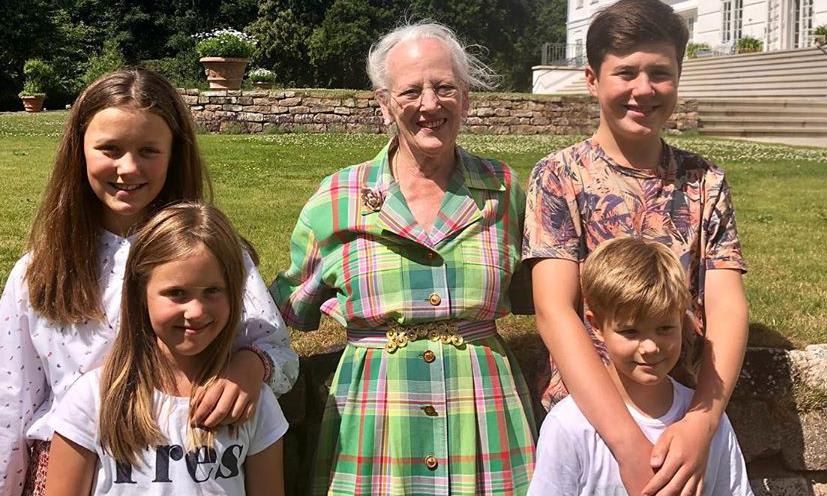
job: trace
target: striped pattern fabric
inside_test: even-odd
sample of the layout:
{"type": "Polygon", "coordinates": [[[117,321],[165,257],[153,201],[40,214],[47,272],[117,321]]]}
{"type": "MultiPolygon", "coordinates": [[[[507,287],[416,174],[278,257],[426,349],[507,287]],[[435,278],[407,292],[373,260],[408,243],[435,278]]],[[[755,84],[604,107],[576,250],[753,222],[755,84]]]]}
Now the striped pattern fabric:
{"type": "Polygon", "coordinates": [[[397,142],[391,141],[374,160],[342,170],[325,179],[302,211],[291,240],[291,267],[279,275],[270,290],[288,324],[298,329],[315,330],[323,312],[348,328],[349,341],[334,379],[324,417],[317,456],[315,494],[525,494],[532,473],[535,429],[523,377],[496,334],[457,347],[422,339],[391,353],[376,347],[375,338],[391,325],[409,326],[436,321],[461,321],[486,327],[511,311],[513,298],[523,301],[532,297],[523,285],[511,284],[519,265],[524,196],[510,168],[498,162],[479,158],[457,148],[457,166],[442,202],[438,218],[428,231],[417,225],[388,167],[388,152],[397,142]]]}

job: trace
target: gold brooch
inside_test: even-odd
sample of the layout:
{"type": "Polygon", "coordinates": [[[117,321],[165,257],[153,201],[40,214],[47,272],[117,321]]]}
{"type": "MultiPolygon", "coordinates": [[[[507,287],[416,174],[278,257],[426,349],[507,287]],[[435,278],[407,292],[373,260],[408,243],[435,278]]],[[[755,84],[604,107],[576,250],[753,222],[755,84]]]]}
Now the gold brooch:
{"type": "Polygon", "coordinates": [[[380,210],[384,200],[384,196],[380,191],[367,188],[363,188],[361,191],[361,195],[363,208],[372,212],[376,212],[380,210]]]}

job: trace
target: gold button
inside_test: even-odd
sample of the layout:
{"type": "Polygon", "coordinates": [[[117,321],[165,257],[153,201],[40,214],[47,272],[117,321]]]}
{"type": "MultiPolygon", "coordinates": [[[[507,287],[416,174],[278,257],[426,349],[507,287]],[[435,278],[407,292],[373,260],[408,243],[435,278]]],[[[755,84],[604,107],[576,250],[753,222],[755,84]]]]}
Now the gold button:
{"type": "Polygon", "coordinates": [[[423,358],[426,363],[430,363],[434,362],[436,357],[433,351],[429,350],[426,350],[423,354],[423,358]]]}
{"type": "Polygon", "coordinates": [[[432,455],[430,455],[425,457],[424,461],[427,468],[431,470],[435,470],[438,466],[438,462],[437,458],[432,455]]]}
{"type": "Polygon", "coordinates": [[[429,303],[434,306],[438,306],[441,302],[441,298],[439,294],[434,292],[429,297],[429,303]]]}
{"type": "Polygon", "coordinates": [[[435,408],[433,406],[429,405],[428,406],[422,407],[423,412],[428,416],[432,417],[437,416],[437,412],[435,408]]]}

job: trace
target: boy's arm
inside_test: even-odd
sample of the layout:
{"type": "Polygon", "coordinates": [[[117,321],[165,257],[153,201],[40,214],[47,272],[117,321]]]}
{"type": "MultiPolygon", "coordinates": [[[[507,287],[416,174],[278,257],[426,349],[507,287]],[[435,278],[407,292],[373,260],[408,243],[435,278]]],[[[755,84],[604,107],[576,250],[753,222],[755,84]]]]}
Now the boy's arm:
{"type": "Polygon", "coordinates": [[[280,439],[262,451],[247,457],[245,461],[245,482],[246,494],[250,496],[284,496],[283,467],[283,453],[282,440],[280,439]]]}
{"type": "Polygon", "coordinates": [[[612,382],[606,369],[595,350],[576,310],[579,304],[579,267],[576,261],[558,259],[541,259],[533,266],[532,275],[537,327],[540,335],[558,367],[567,387],[581,411],[602,437],[618,462],[624,486],[631,495],[638,495],[653,474],[649,461],[651,445],[631,416],[612,382]]]}
{"type": "Polygon", "coordinates": [[[683,419],[669,427],[660,438],[652,452],[652,466],[660,469],[647,486],[645,494],[662,495],[701,493],[703,486],[703,476],[706,468],[709,446],[737,381],[747,343],[748,327],[748,309],[740,270],[716,269],[707,271],[705,282],[706,341],[696,391],[689,409],[683,419]]]}
{"type": "Polygon", "coordinates": [[[91,493],[97,461],[97,454],[62,436],[56,432],[53,436],[50,449],[45,491],[48,496],[87,496],[91,493]]]}

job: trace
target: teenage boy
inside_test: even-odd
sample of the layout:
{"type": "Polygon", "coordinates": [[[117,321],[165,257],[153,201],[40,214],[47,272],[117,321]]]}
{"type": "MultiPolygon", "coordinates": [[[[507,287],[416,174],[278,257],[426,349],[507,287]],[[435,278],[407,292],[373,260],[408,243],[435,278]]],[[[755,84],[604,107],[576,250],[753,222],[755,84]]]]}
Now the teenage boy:
{"type": "MultiPolygon", "coordinates": [[[[610,361],[609,375],[633,418],[650,441],[655,442],[667,427],[683,417],[691,403],[693,392],[667,375],[683,357],[692,356],[691,352],[682,356],[683,318],[691,299],[680,262],[664,244],[635,238],[619,238],[602,243],[589,257],[582,268],[581,285],[587,309],[585,317],[604,342],[610,361]]],[[[557,495],[616,495],[625,494],[615,459],[606,444],[569,396],[554,406],[544,421],[538,442],[535,470],[529,491],[530,496],[557,495]]],[[[705,475],[704,496],[745,496],[753,494],[748,481],[744,459],[729,421],[724,414],[712,439],[705,475]]]]}
{"type": "Polygon", "coordinates": [[[587,84],[600,106],[600,126],[591,138],[545,158],[536,165],[529,180],[522,258],[531,262],[538,330],[553,358],[546,406],[571,391],[575,401],[615,455],[625,487],[632,494],[696,494],[703,481],[709,447],[737,379],[746,345],[748,316],[741,275],[746,269],[737,235],[729,188],[722,170],[702,157],[671,147],[660,139],[659,133],[676,105],[679,75],[688,35],[684,22],[669,6],[658,0],[621,0],[597,14],[587,33],[587,84]],[[668,428],[653,447],[628,412],[599,357],[606,353],[579,313],[579,266],[600,242],[617,237],[639,237],[664,243],[678,256],[687,273],[691,302],[689,324],[706,338],[696,389],[685,417],[668,428]]]}

